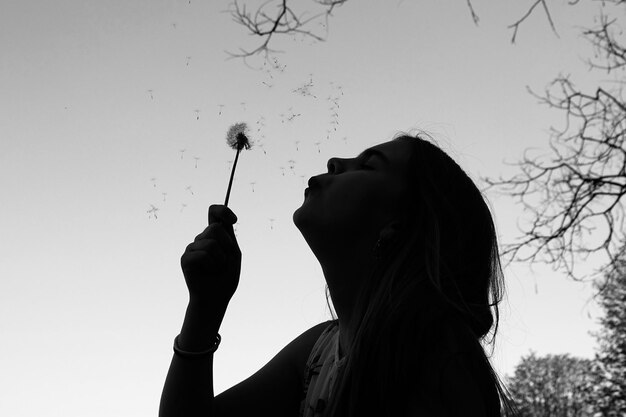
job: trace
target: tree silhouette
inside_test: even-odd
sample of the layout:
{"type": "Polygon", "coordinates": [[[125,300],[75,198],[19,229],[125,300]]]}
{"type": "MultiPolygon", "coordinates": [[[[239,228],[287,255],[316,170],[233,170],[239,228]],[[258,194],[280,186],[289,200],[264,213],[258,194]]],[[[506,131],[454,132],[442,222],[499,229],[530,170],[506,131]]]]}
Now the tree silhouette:
{"type": "Polygon", "coordinates": [[[600,320],[600,330],[593,334],[598,342],[598,346],[595,358],[596,371],[602,378],[596,388],[596,401],[600,412],[603,417],[620,417],[626,415],[626,281],[626,263],[625,259],[620,259],[612,276],[607,279],[608,284],[604,285],[596,284],[596,291],[604,286],[604,290],[599,292],[599,304],[604,313],[600,320]]]}
{"type": "Polygon", "coordinates": [[[572,357],[568,354],[537,356],[532,350],[529,355],[523,357],[516,367],[512,377],[507,377],[507,386],[519,411],[519,417],[592,417],[597,410],[595,406],[594,386],[597,385],[598,376],[593,370],[593,360],[572,357]]]}

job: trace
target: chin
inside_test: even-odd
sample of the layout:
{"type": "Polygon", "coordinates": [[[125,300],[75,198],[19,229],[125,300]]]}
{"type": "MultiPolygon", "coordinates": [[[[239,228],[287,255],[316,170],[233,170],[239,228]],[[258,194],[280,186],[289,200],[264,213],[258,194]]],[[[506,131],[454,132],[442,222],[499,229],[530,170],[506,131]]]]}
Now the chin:
{"type": "Polygon", "coordinates": [[[303,218],[302,207],[299,207],[294,211],[292,216],[292,220],[295,226],[299,229],[304,219],[303,218]]]}
{"type": "Polygon", "coordinates": [[[311,230],[316,228],[318,225],[315,224],[315,220],[310,210],[304,205],[300,207],[294,211],[292,216],[292,220],[294,224],[300,231],[304,235],[308,234],[311,230]]]}

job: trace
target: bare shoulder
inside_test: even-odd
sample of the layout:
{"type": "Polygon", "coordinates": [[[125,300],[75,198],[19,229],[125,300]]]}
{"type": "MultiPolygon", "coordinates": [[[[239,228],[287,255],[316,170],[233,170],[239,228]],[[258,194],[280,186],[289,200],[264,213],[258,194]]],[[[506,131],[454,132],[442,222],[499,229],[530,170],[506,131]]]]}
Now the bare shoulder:
{"type": "Polygon", "coordinates": [[[330,325],[332,321],[326,321],[313,326],[296,337],[274,356],[271,360],[255,373],[241,382],[216,396],[214,400],[214,415],[220,417],[250,415],[272,415],[277,417],[297,415],[302,395],[304,370],[310,352],[323,331],[330,325]]]}

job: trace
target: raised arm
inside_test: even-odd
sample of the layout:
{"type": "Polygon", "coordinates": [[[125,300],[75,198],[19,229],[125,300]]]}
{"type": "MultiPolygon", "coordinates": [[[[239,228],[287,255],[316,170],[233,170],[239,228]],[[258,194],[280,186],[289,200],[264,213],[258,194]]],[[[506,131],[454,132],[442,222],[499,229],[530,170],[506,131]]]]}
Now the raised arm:
{"type": "MultiPolygon", "coordinates": [[[[190,417],[194,416],[213,417],[213,402],[214,398],[213,381],[213,352],[196,357],[186,357],[178,354],[174,354],[171,361],[161,398],[159,413],[159,417],[190,417]]],[[[178,338],[178,346],[182,351],[200,352],[209,350],[214,344],[224,314],[199,300],[190,300],[185,317],[181,332],[178,338]]]]}
{"type": "Polygon", "coordinates": [[[190,297],[183,325],[177,340],[178,351],[173,356],[162,393],[159,412],[159,417],[212,417],[214,396],[213,387],[213,348],[228,304],[238,286],[241,262],[241,253],[232,226],[238,220],[231,210],[221,205],[212,205],[209,209],[209,226],[189,244],[181,258],[181,265],[190,297]],[[201,355],[193,355],[199,352],[207,352],[201,355]]]}

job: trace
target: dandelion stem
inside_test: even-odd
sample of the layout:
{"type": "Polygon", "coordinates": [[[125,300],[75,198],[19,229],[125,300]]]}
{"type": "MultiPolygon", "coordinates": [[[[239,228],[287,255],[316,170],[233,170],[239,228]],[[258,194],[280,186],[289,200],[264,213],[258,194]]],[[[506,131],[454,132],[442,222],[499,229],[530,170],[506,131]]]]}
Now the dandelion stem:
{"type": "Polygon", "coordinates": [[[236,157],[234,161],[229,182],[227,193],[224,205],[227,206],[228,204],[231,188],[235,170],[239,154],[241,149],[237,149],[236,157]]]}

